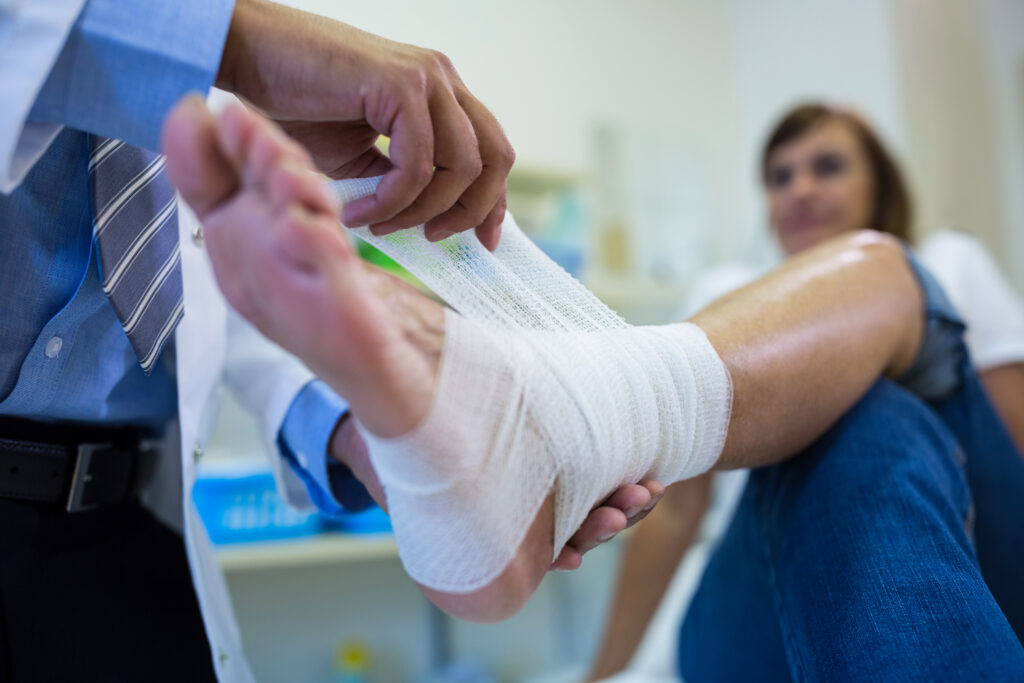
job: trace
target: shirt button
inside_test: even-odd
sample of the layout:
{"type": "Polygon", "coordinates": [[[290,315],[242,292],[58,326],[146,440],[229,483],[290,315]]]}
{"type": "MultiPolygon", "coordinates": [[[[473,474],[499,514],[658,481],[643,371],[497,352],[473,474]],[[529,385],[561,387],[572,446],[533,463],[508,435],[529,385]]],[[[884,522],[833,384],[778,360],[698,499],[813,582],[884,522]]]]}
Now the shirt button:
{"type": "Polygon", "coordinates": [[[203,229],[201,225],[196,225],[192,230],[191,236],[193,243],[197,246],[203,246],[204,240],[203,229]]]}
{"type": "Polygon", "coordinates": [[[223,667],[227,662],[230,656],[222,649],[218,649],[218,658],[220,666],[223,667]]]}
{"type": "Polygon", "coordinates": [[[193,451],[192,451],[194,462],[198,463],[198,462],[203,455],[203,450],[199,443],[195,443],[193,447],[193,451]]]}
{"type": "Polygon", "coordinates": [[[58,356],[62,348],[63,342],[62,338],[58,336],[54,336],[46,344],[44,352],[47,358],[53,359],[58,356]]]}

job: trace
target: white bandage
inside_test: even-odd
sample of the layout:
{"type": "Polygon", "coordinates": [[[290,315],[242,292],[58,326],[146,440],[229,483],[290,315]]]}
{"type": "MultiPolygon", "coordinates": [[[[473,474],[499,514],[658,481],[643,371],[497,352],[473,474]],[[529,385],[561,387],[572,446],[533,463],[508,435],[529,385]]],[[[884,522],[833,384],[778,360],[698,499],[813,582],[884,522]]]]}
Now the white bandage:
{"type": "MultiPolygon", "coordinates": [[[[428,415],[413,431],[397,439],[380,439],[362,430],[387,500],[400,554],[410,577],[432,589],[454,593],[474,591],[496,578],[511,561],[545,498],[555,490],[555,556],[596,504],[621,485],[652,477],[666,484],[700,474],[712,466],[723,448],[731,410],[731,386],[727,370],[701,329],[686,323],[658,327],[631,327],[537,249],[506,216],[500,246],[492,255],[468,232],[437,243],[428,243],[418,229],[375,238],[365,228],[354,231],[407,268],[456,310],[447,314],[438,383],[428,415]]],[[[332,184],[343,202],[374,192],[376,178],[332,184]]]]}

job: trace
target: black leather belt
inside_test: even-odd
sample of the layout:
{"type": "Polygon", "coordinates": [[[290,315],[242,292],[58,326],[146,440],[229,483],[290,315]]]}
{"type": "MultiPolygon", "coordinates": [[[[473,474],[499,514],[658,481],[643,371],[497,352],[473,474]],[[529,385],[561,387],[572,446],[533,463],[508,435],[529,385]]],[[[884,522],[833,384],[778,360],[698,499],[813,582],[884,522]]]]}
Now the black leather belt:
{"type": "Polygon", "coordinates": [[[80,512],[133,499],[145,484],[154,467],[156,452],[143,448],[143,433],[137,429],[108,429],[52,424],[4,418],[0,421],[0,498],[55,504],[62,506],[69,512],[80,512]]]}

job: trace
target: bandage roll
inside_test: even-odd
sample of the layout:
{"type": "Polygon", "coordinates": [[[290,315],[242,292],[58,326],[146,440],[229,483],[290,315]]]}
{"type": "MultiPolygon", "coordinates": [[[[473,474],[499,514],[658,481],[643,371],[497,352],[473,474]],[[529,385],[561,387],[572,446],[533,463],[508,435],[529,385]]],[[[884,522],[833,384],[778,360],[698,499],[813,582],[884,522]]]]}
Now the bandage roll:
{"type": "MultiPolygon", "coordinates": [[[[437,387],[427,416],[408,435],[382,440],[360,427],[386,496],[400,555],[408,573],[418,582],[436,590],[457,593],[475,591],[497,578],[512,560],[544,500],[553,492],[555,505],[554,557],[595,506],[621,485],[652,477],[666,484],[702,473],[713,465],[723,448],[731,410],[731,384],[726,368],[701,329],[685,322],[661,327],[631,327],[531,243],[507,215],[498,249],[490,254],[469,231],[435,244],[427,241],[419,228],[377,238],[361,227],[354,234],[384,251],[449,303],[437,387]]],[[[342,203],[374,192],[377,178],[332,183],[342,203]]]]}

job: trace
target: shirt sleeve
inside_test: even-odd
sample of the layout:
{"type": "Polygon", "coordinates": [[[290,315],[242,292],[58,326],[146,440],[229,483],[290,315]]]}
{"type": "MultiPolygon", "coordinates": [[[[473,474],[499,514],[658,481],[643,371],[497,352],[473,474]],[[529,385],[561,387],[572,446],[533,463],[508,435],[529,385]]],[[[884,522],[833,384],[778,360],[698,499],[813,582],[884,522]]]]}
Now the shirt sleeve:
{"type": "Polygon", "coordinates": [[[311,380],[298,394],[289,408],[279,434],[279,447],[286,461],[305,486],[310,499],[321,513],[332,516],[364,509],[373,505],[372,499],[362,485],[345,465],[332,459],[328,454],[329,441],[338,422],[348,410],[346,402],[320,380],[311,380]]]}
{"type": "Polygon", "coordinates": [[[12,0],[0,3],[0,95],[4,104],[0,108],[0,192],[8,193],[14,190],[60,131],[59,125],[28,122],[28,114],[64,44],[85,0],[41,0],[33,2],[12,0]]]}
{"type": "Polygon", "coordinates": [[[159,149],[159,135],[165,115],[180,98],[191,92],[206,93],[216,78],[235,0],[175,0],[171,2],[154,2],[150,0],[88,0],[75,21],[59,55],[28,113],[28,121],[35,124],[56,124],[123,140],[133,145],[154,150],[159,149]]]}
{"type": "Polygon", "coordinates": [[[962,314],[967,325],[966,342],[976,368],[983,370],[1008,364],[1024,362],[1024,303],[1000,270],[991,255],[976,237],[947,230],[938,233],[927,240],[922,249],[922,259],[932,270],[962,314]]]}

